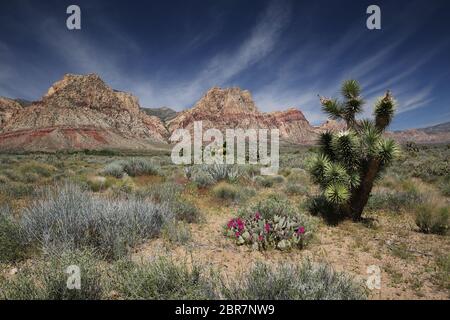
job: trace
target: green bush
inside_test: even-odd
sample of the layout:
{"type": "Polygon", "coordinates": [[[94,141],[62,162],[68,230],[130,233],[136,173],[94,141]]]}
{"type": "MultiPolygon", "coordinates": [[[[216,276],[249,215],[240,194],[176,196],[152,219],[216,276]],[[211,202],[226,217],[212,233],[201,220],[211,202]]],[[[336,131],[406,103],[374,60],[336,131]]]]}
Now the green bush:
{"type": "Polygon", "coordinates": [[[274,180],[269,176],[256,176],[254,179],[254,180],[256,184],[265,188],[271,188],[274,184],[274,180]]]}
{"type": "Polygon", "coordinates": [[[440,287],[446,289],[446,290],[450,290],[450,254],[445,254],[447,255],[438,256],[436,259],[436,263],[437,269],[433,279],[440,287]]]}
{"type": "Polygon", "coordinates": [[[198,188],[206,188],[216,183],[217,182],[209,173],[201,171],[199,171],[192,174],[192,180],[198,188]]]}
{"type": "Polygon", "coordinates": [[[263,219],[272,219],[276,216],[285,216],[292,217],[297,215],[297,211],[288,199],[284,196],[276,194],[270,194],[267,198],[251,205],[240,209],[238,212],[240,217],[251,217],[254,213],[259,212],[263,219]]]}
{"type": "Polygon", "coordinates": [[[115,161],[105,166],[102,171],[102,174],[112,176],[117,178],[121,178],[126,172],[129,176],[154,175],[161,175],[161,170],[159,166],[153,162],[148,160],[137,158],[130,158],[132,159],[115,161]]]}
{"type": "Polygon", "coordinates": [[[450,213],[448,207],[443,207],[439,208],[431,204],[425,204],[417,207],[415,218],[415,222],[421,232],[426,233],[430,233],[444,235],[448,232],[449,227],[449,223],[450,213]]]}
{"type": "Polygon", "coordinates": [[[138,192],[138,195],[142,197],[148,197],[153,201],[157,203],[161,203],[167,205],[174,214],[176,219],[190,223],[200,222],[201,215],[198,209],[191,203],[181,196],[182,186],[173,183],[167,182],[160,184],[156,184],[149,187],[142,191],[138,192]]]}
{"type": "Polygon", "coordinates": [[[309,189],[308,187],[304,185],[291,182],[288,182],[285,187],[285,191],[287,194],[294,195],[307,196],[309,193],[309,189]]]}
{"type": "Polygon", "coordinates": [[[103,168],[102,173],[103,175],[112,176],[118,178],[122,178],[123,174],[125,173],[122,161],[116,161],[107,165],[103,168]]]}
{"type": "Polygon", "coordinates": [[[344,273],[334,272],[330,266],[325,264],[315,265],[308,261],[300,265],[288,264],[283,263],[274,267],[266,263],[258,263],[247,272],[241,275],[237,280],[233,281],[222,289],[223,295],[226,299],[239,300],[362,300],[367,298],[367,293],[363,285],[344,273]]]}
{"type": "Polygon", "coordinates": [[[54,252],[46,253],[31,264],[25,265],[13,278],[0,280],[0,297],[9,300],[94,300],[101,299],[103,295],[102,280],[102,273],[97,260],[98,254],[88,250],[65,250],[61,252],[54,252]],[[70,274],[66,273],[68,266],[77,266],[80,270],[80,274],[81,284],[80,289],[69,289],[67,284],[70,274]]]}
{"type": "Polygon", "coordinates": [[[423,203],[423,197],[417,192],[413,190],[398,192],[394,191],[387,191],[379,192],[372,194],[370,198],[367,205],[367,209],[372,210],[387,210],[393,212],[399,212],[403,210],[413,209],[419,204],[423,203]]]}
{"type": "Polygon", "coordinates": [[[159,175],[161,174],[160,167],[156,164],[151,161],[143,159],[135,158],[131,158],[123,163],[123,167],[125,172],[129,175],[131,176],[152,175],[159,175]]]}
{"type": "Polygon", "coordinates": [[[13,262],[20,260],[24,258],[26,254],[27,248],[23,239],[21,235],[21,231],[20,226],[14,219],[8,207],[3,207],[5,208],[0,208],[0,263],[4,263],[13,262]]]}
{"type": "Polygon", "coordinates": [[[166,224],[163,231],[163,235],[171,242],[179,244],[184,244],[188,243],[191,239],[191,233],[189,227],[184,222],[180,221],[173,220],[172,222],[166,224]]]}
{"type": "Polygon", "coordinates": [[[212,190],[213,193],[217,198],[225,200],[237,200],[239,197],[240,190],[237,186],[222,182],[214,187],[212,190]]]}
{"type": "Polygon", "coordinates": [[[196,206],[195,206],[191,203],[181,198],[180,198],[175,201],[168,204],[171,209],[174,213],[177,220],[183,221],[189,223],[195,223],[200,221],[201,217],[201,215],[199,211],[196,206]]]}
{"type": "Polygon", "coordinates": [[[209,280],[202,275],[202,268],[194,264],[191,268],[184,262],[176,263],[169,258],[161,257],[150,263],[137,264],[129,260],[119,262],[115,265],[111,281],[113,287],[122,299],[142,300],[189,300],[208,299],[212,298],[212,293],[210,287],[209,280]]]}
{"type": "Polygon", "coordinates": [[[0,185],[0,193],[4,194],[11,198],[20,198],[32,195],[34,195],[35,188],[36,187],[29,183],[18,182],[12,181],[8,183],[0,185]]]}

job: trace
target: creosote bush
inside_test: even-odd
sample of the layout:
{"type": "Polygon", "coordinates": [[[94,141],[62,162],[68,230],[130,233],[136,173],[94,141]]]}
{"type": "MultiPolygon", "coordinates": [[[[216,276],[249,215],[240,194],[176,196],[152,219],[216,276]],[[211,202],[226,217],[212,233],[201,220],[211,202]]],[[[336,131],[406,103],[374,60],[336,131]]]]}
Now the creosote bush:
{"type": "Polygon", "coordinates": [[[428,233],[444,235],[448,233],[449,227],[450,211],[448,207],[439,207],[433,204],[426,203],[420,206],[416,209],[415,218],[415,222],[421,232],[429,234],[428,233]]]}
{"type": "Polygon", "coordinates": [[[147,160],[138,158],[133,158],[126,160],[121,160],[115,161],[105,166],[102,171],[102,174],[112,176],[118,178],[122,178],[125,173],[130,176],[153,175],[161,175],[161,171],[160,166],[152,161],[147,160]]]}
{"type": "Polygon", "coordinates": [[[320,149],[318,154],[312,158],[309,164],[309,169],[313,182],[320,186],[324,199],[336,208],[335,212],[356,220],[360,219],[368,200],[375,181],[380,175],[391,163],[398,153],[399,148],[393,140],[383,138],[383,133],[391,122],[395,111],[395,101],[389,91],[376,102],[374,110],[374,120],[357,120],[355,116],[361,112],[364,101],[361,96],[361,90],[359,84],[354,80],[344,81],[342,88],[343,101],[325,98],[320,99],[323,109],[331,118],[344,121],[347,129],[337,133],[329,131],[321,134],[319,140],[320,149]]]}
{"type": "Polygon", "coordinates": [[[68,183],[44,190],[42,199],[37,200],[24,210],[21,221],[24,234],[30,243],[37,242],[47,248],[54,248],[69,247],[74,249],[87,247],[95,248],[108,257],[113,258],[120,257],[127,253],[128,249],[147,239],[158,236],[163,226],[174,215],[167,206],[152,203],[143,199],[130,197],[129,199],[112,199],[98,198],[77,186],[68,183]]]}
{"type": "Polygon", "coordinates": [[[266,263],[258,263],[247,272],[238,277],[238,280],[232,280],[230,284],[223,288],[223,294],[226,299],[239,300],[352,300],[363,300],[367,298],[367,293],[362,284],[357,282],[346,274],[333,271],[329,265],[322,264],[316,265],[307,260],[302,265],[286,264],[280,264],[274,267],[266,263]]]}

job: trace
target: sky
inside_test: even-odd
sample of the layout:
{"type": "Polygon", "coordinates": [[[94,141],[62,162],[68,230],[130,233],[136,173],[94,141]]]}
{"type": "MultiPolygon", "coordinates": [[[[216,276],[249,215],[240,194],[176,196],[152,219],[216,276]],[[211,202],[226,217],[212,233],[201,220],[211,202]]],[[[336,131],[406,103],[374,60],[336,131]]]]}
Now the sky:
{"type": "Polygon", "coordinates": [[[389,88],[398,101],[397,114],[391,126],[393,130],[430,126],[450,120],[450,1],[378,0],[319,0],[311,1],[289,0],[204,0],[174,1],[54,0],[0,0],[0,96],[38,101],[53,83],[68,73],[82,74],[97,73],[113,88],[132,93],[138,97],[142,107],[156,107],[167,106],[179,111],[193,106],[211,87],[238,87],[250,91],[259,109],[266,112],[295,107],[301,110],[312,124],[319,124],[328,118],[321,111],[318,96],[338,97],[342,80],[355,79],[360,81],[366,103],[363,117],[370,117],[375,100],[389,88]],[[68,30],[66,26],[67,6],[75,4],[81,8],[81,30],[68,30]],[[366,26],[367,6],[377,4],[381,10],[381,30],[369,30],[366,26]]]}

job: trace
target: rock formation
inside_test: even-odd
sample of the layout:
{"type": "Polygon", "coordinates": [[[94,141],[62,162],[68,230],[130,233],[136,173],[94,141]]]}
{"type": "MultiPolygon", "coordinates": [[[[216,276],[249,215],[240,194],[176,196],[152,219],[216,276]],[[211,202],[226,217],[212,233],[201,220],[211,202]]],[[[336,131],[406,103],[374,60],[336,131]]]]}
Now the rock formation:
{"type": "Polygon", "coordinates": [[[145,148],[147,144],[166,142],[168,133],[160,119],[153,116],[149,116],[140,110],[137,98],[127,93],[116,91],[107,86],[97,75],[91,74],[86,76],[72,75],[67,75],[60,81],[56,82],[42,99],[10,117],[1,128],[0,139],[0,149],[20,149],[32,151],[50,151],[64,149],[76,150],[85,149],[105,149],[109,148],[130,149],[136,149],[145,148]]]}
{"type": "Polygon", "coordinates": [[[283,111],[268,113],[263,113],[259,111],[255,104],[249,91],[243,90],[236,88],[223,89],[215,87],[211,89],[195,104],[193,108],[180,113],[172,120],[167,123],[168,130],[171,132],[178,128],[193,129],[193,122],[202,120],[204,129],[215,128],[222,130],[236,128],[246,129],[251,128],[280,129],[280,140],[295,143],[312,143],[315,138],[315,133],[313,128],[306,119],[301,111],[293,108],[283,111]]]}

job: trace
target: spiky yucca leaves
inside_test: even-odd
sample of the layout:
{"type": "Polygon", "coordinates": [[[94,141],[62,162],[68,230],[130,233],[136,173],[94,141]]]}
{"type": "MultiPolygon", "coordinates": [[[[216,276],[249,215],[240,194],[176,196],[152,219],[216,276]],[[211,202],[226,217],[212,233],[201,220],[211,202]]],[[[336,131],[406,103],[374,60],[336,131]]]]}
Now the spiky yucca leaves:
{"type": "Polygon", "coordinates": [[[380,98],[376,103],[374,113],[376,126],[381,132],[389,125],[392,120],[395,110],[395,105],[396,103],[391,94],[388,90],[384,97],[380,98]]]}
{"type": "Polygon", "coordinates": [[[395,101],[389,91],[377,101],[374,112],[375,120],[356,120],[356,115],[361,112],[364,102],[359,84],[354,80],[344,81],[341,91],[344,98],[343,103],[336,99],[321,98],[322,109],[334,119],[340,119],[346,122],[347,130],[339,133],[327,132],[321,134],[319,138],[320,149],[316,157],[310,162],[309,169],[315,183],[320,185],[325,199],[340,212],[359,220],[367,202],[375,180],[380,174],[392,161],[398,152],[398,146],[392,139],[383,139],[382,134],[387,127],[391,123],[395,108],[395,101]]]}

